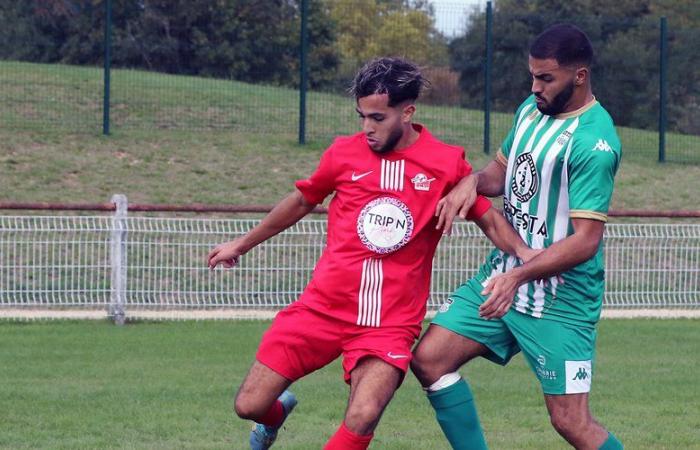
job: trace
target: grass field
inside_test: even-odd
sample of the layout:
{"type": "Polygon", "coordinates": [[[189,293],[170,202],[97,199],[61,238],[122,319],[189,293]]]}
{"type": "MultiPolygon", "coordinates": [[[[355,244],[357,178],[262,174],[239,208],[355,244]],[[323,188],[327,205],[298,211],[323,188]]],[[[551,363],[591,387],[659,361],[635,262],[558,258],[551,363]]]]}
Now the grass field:
{"type": "MultiPolygon", "coordinates": [[[[296,145],[296,92],[280,88],[252,86],[239,83],[114,70],[113,136],[101,137],[101,73],[96,69],[0,62],[0,185],[3,201],[107,202],[113,193],[125,193],[131,202],[176,203],[272,204],[292,188],[293,180],[309,175],[332,134],[353,132],[356,126],[352,100],[328,94],[311,94],[309,116],[310,144],[296,145]]],[[[104,322],[0,322],[0,449],[73,449],[77,448],[194,449],[245,448],[249,424],[233,418],[230,401],[250,362],[266,322],[182,322],[138,323],[119,328],[104,322]]],[[[700,449],[700,391],[695,387],[699,364],[700,323],[692,320],[604,320],[601,325],[597,374],[592,398],[594,413],[632,449],[700,449]]],[[[479,360],[466,373],[474,389],[489,443],[493,449],[567,449],[548,423],[539,388],[521,357],[506,370],[479,360]]],[[[697,199],[700,165],[656,164],[656,135],[648,131],[619,129],[626,149],[613,200],[613,208],[668,209],[700,209],[697,199]]],[[[279,449],[319,448],[340,422],[347,393],[342,381],[338,362],[295,385],[301,402],[280,438],[279,449]]],[[[384,416],[372,448],[401,449],[447,449],[428,404],[411,375],[384,416]]],[[[480,168],[492,157],[481,153],[481,112],[420,105],[418,120],[428,122],[436,135],[468,147],[473,165],[480,168]]],[[[700,151],[700,138],[669,135],[670,149],[700,151]]],[[[510,115],[494,115],[493,143],[499,143],[509,125],[510,115]]]]}
{"type": "MultiPolygon", "coordinates": [[[[113,136],[101,137],[101,74],[98,69],[0,62],[0,101],[0,185],[4,200],[21,201],[106,202],[114,193],[125,193],[132,202],[260,204],[272,204],[292,188],[293,181],[310,173],[334,134],[355,132],[357,125],[352,101],[341,96],[315,93],[309,97],[309,143],[303,147],[296,143],[298,97],[294,90],[232,82],[119,70],[113,72],[113,136]]],[[[653,132],[619,128],[624,144],[624,155],[613,200],[613,208],[664,209],[699,209],[696,194],[700,172],[700,165],[656,164],[656,136],[653,132]]],[[[480,111],[419,105],[418,120],[428,123],[437,136],[468,147],[470,160],[477,169],[493,157],[482,153],[482,115],[480,111]]],[[[668,135],[669,147],[700,155],[700,137],[668,135]]],[[[512,116],[506,114],[494,114],[492,136],[494,149],[504,136],[512,116]]]]}
{"type": "MultiPolygon", "coordinates": [[[[0,424],[0,449],[75,449],[79,448],[186,449],[244,449],[250,424],[232,416],[232,396],[252,360],[259,338],[268,321],[135,323],[120,328],[104,322],[57,322],[30,323],[0,322],[0,424]]],[[[698,320],[605,320],[601,323],[592,404],[594,414],[623,440],[629,450],[700,449],[700,391],[695,387],[700,364],[697,356],[700,328],[698,320]]],[[[490,448],[497,450],[526,449],[539,450],[568,448],[549,425],[539,387],[520,355],[506,368],[477,360],[464,371],[473,388],[490,448]]],[[[301,401],[279,437],[279,449],[319,449],[340,423],[347,395],[338,361],[298,382],[293,388],[301,401]]],[[[371,449],[448,449],[416,380],[410,375],[384,415],[371,449]]]]}

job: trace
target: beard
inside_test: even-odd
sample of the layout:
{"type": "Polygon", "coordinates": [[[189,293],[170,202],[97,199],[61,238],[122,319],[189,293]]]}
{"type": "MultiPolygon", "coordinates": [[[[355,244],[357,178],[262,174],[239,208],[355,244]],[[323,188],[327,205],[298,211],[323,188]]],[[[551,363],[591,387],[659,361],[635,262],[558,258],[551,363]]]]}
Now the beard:
{"type": "Polygon", "coordinates": [[[385,143],[378,149],[371,148],[377,153],[385,153],[389,152],[394,149],[396,145],[403,136],[403,130],[399,127],[390,132],[389,136],[387,138],[385,143]]]}
{"type": "MultiPolygon", "coordinates": [[[[536,105],[539,111],[546,115],[554,116],[562,113],[566,105],[569,101],[573,94],[575,85],[573,80],[566,87],[553,98],[551,102],[547,102],[541,105],[536,105]]],[[[536,96],[538,98],[544,100],[542,97],[536,96]]]]}

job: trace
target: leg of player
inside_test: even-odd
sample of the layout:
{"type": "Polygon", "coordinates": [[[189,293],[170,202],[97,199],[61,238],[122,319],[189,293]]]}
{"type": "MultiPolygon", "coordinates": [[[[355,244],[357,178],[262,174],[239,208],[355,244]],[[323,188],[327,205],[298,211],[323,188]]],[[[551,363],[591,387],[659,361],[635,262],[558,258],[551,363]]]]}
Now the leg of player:
{"type": "Polygon", "coordinates": [[[325,446],[323,450],[363,450],[368,447],[373,436],[373,432],[377,425],[384,410],[388,404],[404,375],[399,369],[377,358],[369,357],[361,360],[350,374],[350,380],[351,390],[344,421],[325,446]]]}
{"type": "Polygon", "coordinates": [[[266,449],[270,447],[276,438],[278,430],[296,404],[296,399],[290,392],[284,390],[292,383],[271,369],[256,360],[252,366],[237,393],[234,405],[235,412],[241,418],[251,420],[257,423],[253,427],[250,438],[251,449],[266,449]]]}
{"type": "Polygon", "coordinates": [[[487,448],[471,391],[468,384],[457,372],[462,365],[474,358],[485,354],[488,350],[485,346],[439,326],[431,325],[414,350],[414,357],[410,367],[426,391],[431,405],[435,410],[436,418],[453,449],[463,449],[478,450],[487,448]]]}
{"type": "Polygon", "coordinates": [[[545,401],[552,424],[559,434],[578,450],[620,450],[624,448],[619,440],[596,421],[590,413],[588,402],[588,392],[579,394],[557,395],[545,395],[545,401]]]}

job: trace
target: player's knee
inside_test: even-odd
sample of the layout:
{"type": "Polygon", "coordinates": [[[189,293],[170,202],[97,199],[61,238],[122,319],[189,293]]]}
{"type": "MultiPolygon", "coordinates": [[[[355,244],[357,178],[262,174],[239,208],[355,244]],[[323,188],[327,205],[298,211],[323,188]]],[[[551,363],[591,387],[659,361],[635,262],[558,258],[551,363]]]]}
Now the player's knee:
{"type": "Polygon", "coordinates": [[[573,413],[564,409],[561,410],[550,415],[550,420],[552,425],[559,434],[566,437],[575,437],[578,433],[586,431],[586,418],[578,414],[573,413]]]}
{"type": "Polygon", "coordinates": [[[345,422],[347,427],[352,431],[359,434],[367,434],[373,431],[381,416],[384,407],[377,402],[364,402],[361,404],[354,404],[349,407],[346,413],[345,422]]]}
{"type": "Polygon", "coordinates": [[[255,420],[260,417],[264,415],[265,412],[261,406],[248,397],[240,395],[238,395],[234,402],[234,410],[237,416],[242,419],[251,420],[255,420]]]}
{"type": "Polygon", "coordinates": [[[443,375],[444,369],[439,364],[428,352],[422,351],[418,348],[415,352],[410,366],[411,370],[422,385],[425,386],[430,385],[443,375]]]}

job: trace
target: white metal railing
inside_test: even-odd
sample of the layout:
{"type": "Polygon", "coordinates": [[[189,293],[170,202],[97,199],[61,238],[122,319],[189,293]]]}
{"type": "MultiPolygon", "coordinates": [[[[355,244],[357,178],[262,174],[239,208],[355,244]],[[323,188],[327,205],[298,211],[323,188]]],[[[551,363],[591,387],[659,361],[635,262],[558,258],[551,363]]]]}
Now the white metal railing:
{"type": "MultiPolygon", "coordinates": [[[[0,311],[7,317],[19,312],[39,308],[59,312],[71,309],[100,311],[120,322],[126,317],[145,317],[146,312],[177,313],[186,316],[197,311],[225,309],[274,311],[295,300],[306,284],[325,242],[325,220],[306,219],[245,255],[236,269],[210,271],[206,266],[206,255],[213,246],[245,232],[257,223],[257,219],[158,218],[127,216],[117,201],[117,213],[111,216],[0,216],[0,311]]],[[[605,238],[607,273],[605,308],[700,308],[700,224],[607,224],[605,238]]],[[[443,238],[435,257],[432,287],[429,308],[434,309],[460,284],[476,271],[491,247],[478,228],[470,223],[457,223],[452,237],[443,238]]]]}

